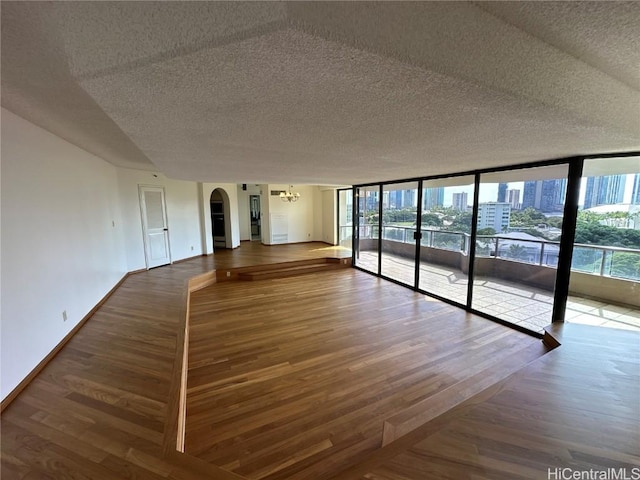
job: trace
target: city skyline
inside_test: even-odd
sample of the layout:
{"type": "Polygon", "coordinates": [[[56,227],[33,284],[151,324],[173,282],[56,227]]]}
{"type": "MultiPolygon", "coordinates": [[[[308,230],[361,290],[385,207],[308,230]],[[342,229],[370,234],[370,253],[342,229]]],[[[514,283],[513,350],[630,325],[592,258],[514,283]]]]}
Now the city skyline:
{"type": "MultiPolygon", "coordinates": [[[[480,183],[479,203],[506,201],[515,209],[514,199],[510,197],[512,191],[517,193],[521,209],[531,206],[546,213],[562,214],[566,190],[566,179],[556,179],[493,183],[480,183]]],[[[618,175],[591,177],[582,177],[581,182],[579,204],[580,208],[588,208],[599,205],[610,204],[640,204],[640,174],[624,174],[618,175]]],[[[467,207],[472,207],[474,184],[430,188],[423,189],[422,208],[426,211],[439,206],[461,208],[461,194],[466,193],[467,207]]],[[[388,208],[417,208],[417,189],[399,189],[397,190],[384,190],[383,195],[383,207],[388,208]]],[[[373,209],[377,201],[377,191],[368,189],[367,210],[373,209]]]]}

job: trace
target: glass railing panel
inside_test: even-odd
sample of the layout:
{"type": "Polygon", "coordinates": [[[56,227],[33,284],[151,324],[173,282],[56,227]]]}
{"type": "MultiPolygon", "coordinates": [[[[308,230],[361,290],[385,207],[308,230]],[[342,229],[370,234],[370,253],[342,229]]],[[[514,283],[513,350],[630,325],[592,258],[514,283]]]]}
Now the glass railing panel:
{"type": "Polygon", "coordinates": [[[600,275],[603,263],[604,250],[595,247],[575,246],[573,251],[572,262],[572,270],[587,273],[597,274],[600,275]]]}
{"type": "Polygon", "coordinates": [[[340,225],[339,230],[339,245],[348,248],[352,248],[352,239],[353,225],[340,225]]]}
{"type": "Polygon", "coordinates": [[[341,189],[337,191],[338,195],[337,213],[338,219],[338,245],[348,248],[352,248],[353,224],[353,189],[341,189]]]}
{"type": "Polygon", "coordinates": [[[455,232],[450,232],[434,231],[432,245],[434,248],[438,248],[446,250],[464,252],[465,238],[464,234],[455,232]]]}

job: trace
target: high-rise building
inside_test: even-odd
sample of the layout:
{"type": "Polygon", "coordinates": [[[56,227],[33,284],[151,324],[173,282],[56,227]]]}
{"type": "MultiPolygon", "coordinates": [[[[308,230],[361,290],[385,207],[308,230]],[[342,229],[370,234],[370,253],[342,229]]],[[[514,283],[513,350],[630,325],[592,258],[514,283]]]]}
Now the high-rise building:
{"type": "Polygon", "coordinates": [[[561,210],[564,204],[566,195],[566,179],[555,179],[549,180],[528,181],[524,182],[524,192],[522,204],[522,209],[530,207],[543,212],[553,212],[561,210]]]}
{"type": "Polygon", "coordinates": [[[584,209],[587,209],[597,205],[598,203],[597,193],[600,188],[600,182],[603,177],[588,177],[586,183],[585,190],[585,194],[583,206],[584,209]]]}
{"type": "Polygon", "coordinates": [[[452,204],[453,208],[460,211],[466,211],[468,206],[468,192],[460,192],[458,193],[453,193],[452,204]]]}
{"type": "Polygon", "coordinates": [[[588,177],[586,183],[584,205],[582,206],[586,209],[599,205],[609,205],[622,203],[624,196],[624,190],[626,182],[626,175],[612,175],[610,176],[588,177]]]}
{"type": "Polygon", "coordinates": [[[636,174],[634,177],[633,187],[631,199],[631,203],[640,205],[640,174],[636,174]]]}
{"type": "Polygon", "coordinates": [[[417,189],[407,189],[402,192],[403,193],[402,202],[402,206],[398,208],[411,208],[417,206],[417,189]]]}
{"type": "Polygon", "coordinates": [[[402,200],[403,194],[402,190],[391,190],[389,193],[389,199],[388,208],[395,209],[403,208],[402,207],[402,200]]]}
{"type": "Polygon", "coordinates": [[[439,206],[443,206],[444,202],[444,187],[435,187],[431,188],[425,188],[423,191],[423,210],[430,210],[434,208],[439,206]]]}
{"type": "Polygon", "coordinates": [[[543,212],[554,212],[562,210],[566,195],[566,179],[555,179],[553,180],[546,180],[542,181],[542,193],[540,201],[540,210],[543,212]]]}
{"type": "Polygon", "coordinates": [[[539,208],[539,203],[537,207],[536,206],[536,193],[539,182],[535,181],[524,181],[524,190],[522,203],[521,208],[524,209],[531,207],[533,208],[539,208]]]}
{"type": "Polygon", "coordinates": [[[508,187],[507,183],[499,183],[498,187],[497,202],[505,202],[507,198],[507,191],[508,187]]]}
{"type": "Polygon", "coordinates": [[[416,198],[417,191],[414,189],[407,189],[405,190],[392,190],[384,192],[383,203],[383,208],[398,209],[417,207],[416,198]]]}
{"type": "MultiPolygon", "coordinates": [[[[379,206],[378,193],[377,191],[366,191],[364,199],[361,196],[361,201],[364,200],[364,209],[369,212],[373,211],[377,211],[379,206]]],[[[388,201],[385,194],[385,205],[388,201]]]]}
{"type": "Polygon", "coordinates": [[[512,210],[516,210],[520,208],[520,190],[518,189],[511,189],[507,191],[507,200],[510,205],[512,210]]]}
{"type": "Polygon", "coordinates": [[[487,202],[478,204],[478,220],[477,225],[478,229],[488,228],[492,228],[498,233],[506,232],[509,226],[511,205],[506,202],[487,202]]]}

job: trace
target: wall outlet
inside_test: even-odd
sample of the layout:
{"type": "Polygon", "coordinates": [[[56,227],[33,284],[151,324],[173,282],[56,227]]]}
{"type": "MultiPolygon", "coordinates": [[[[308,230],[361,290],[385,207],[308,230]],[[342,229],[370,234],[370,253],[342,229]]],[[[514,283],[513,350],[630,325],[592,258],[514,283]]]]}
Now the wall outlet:
{"type": "Polygon", "coordinates": [[[226,272],[226,276],[229,277],[231,276],[231,274],[228,270],[228,272],[226,272]]]}
{"type": "Polygon", "coordinates": [[[64,323],[65,322],[67,321],[67,312],[65,309],[62,313],[62,317],[64,323]]]}

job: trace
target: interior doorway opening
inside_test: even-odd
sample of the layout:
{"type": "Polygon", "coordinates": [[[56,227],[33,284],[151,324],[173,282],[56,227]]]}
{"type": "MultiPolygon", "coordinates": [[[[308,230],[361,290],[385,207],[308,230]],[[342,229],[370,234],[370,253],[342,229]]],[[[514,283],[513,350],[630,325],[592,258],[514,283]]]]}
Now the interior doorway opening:
{"type": "Polygon", "coordinates": [[[261,241],[261,214],[260,195],[250,195],[249,198],[250,213],[251,229],[251,241],[261,241]]]}
{"type": "Polygon", "coordinates": [[[228,220],[225,215],[225,196],[216,188],[211,194],[210,199],[211,226],[212,230],[213,244],[214,251],[219,248],[227,248],[226,227],[226,223],[228,220]]]}

